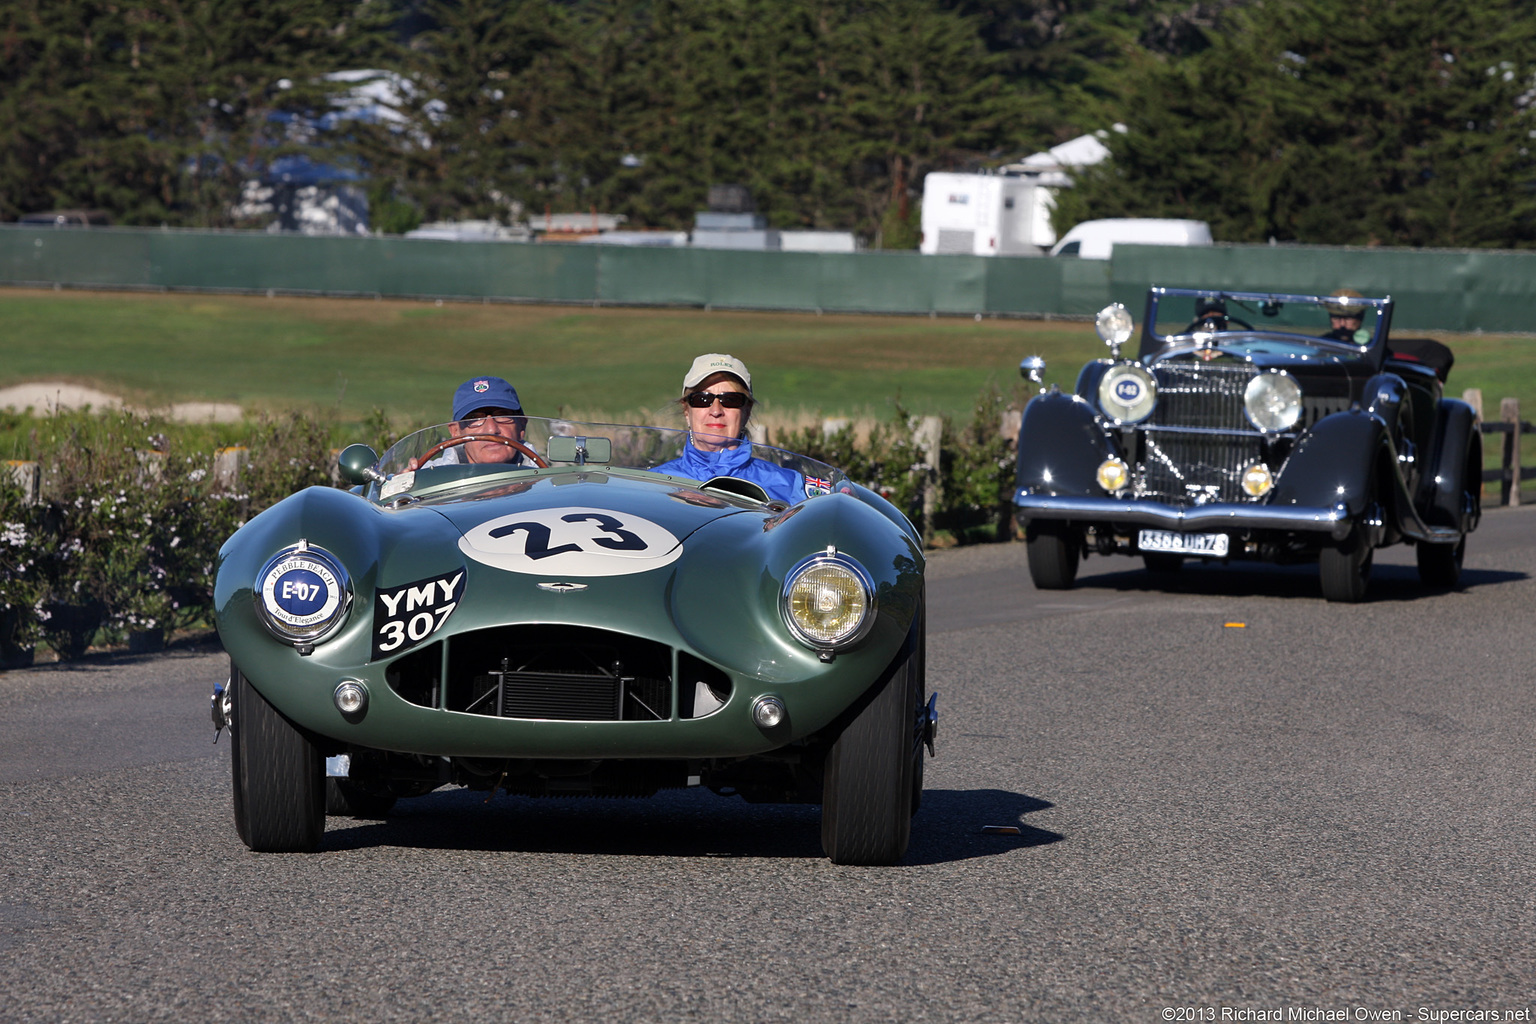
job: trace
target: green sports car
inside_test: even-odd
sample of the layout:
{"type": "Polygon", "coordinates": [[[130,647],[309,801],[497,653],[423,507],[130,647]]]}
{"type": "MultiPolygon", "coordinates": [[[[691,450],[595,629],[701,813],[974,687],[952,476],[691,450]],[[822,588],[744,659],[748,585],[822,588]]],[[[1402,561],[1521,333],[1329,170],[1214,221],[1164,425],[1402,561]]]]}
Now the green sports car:
{"type": "Polygon", "coordinates": [[[380,456],[358,444],[341,453],[341,471],[353,489],[311,487],[269,508],[239,529],[222,548],[215,586],[218,631],[231,660],[230,678],[213,693],[213,722],[231,729],[234,817],[241,839],[254,851],[313,851],[322,840],[326,814],[383,815],[396,803],[449,784],[526,795],[648,796],[663,788],[703,787],[756,802],[820,802],[824,852],[838,863],[890,864],[904,856],[922,789],[924,747],[931,754],[937,713],[924,681],[924,558],[920,539],[899,509],[830,466],[782,450],[752,445],[758,468],[793,483],[795,502],[772,496],[746,474],[697,481],[658,471],[688,441],[683,431],[518,417],[515,437],[468,434],[452,423],[410,434],[380,456]],[[484,458],[485,445],[505,447],[495,462],[484,458]]]}

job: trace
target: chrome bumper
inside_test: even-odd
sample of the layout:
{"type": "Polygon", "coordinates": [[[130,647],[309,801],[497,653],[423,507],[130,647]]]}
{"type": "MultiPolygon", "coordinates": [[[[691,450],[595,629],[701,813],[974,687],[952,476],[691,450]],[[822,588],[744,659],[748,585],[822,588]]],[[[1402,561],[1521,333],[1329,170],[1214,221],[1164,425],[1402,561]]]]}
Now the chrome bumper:
{"type": "Polygon", "coordinates": [[[1348,536],[1353,525],[1347,506],[1341,503],[1330,508],[1302,506],[1275,506],[1217,503],[1182,508],[1159,502],[1095,497],[1040,495],[1022,487],[1015,494],[1014,500],[1019,518],[1119,523],[1183,532],[1228,531],[1249,529],[1322,533],[1340,542],[1348,536]]]}

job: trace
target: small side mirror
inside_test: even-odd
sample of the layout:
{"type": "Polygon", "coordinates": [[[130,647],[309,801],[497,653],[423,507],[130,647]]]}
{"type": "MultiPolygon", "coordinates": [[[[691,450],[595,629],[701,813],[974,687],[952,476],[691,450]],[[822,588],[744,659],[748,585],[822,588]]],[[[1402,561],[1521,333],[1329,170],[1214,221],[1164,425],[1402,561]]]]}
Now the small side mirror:
{"type": "Polygon", "coordinates": [[[1037,355],[1032,355],[1023,359],[1020,364],[1020,372],[1023,377],[1037,384],[1043,384],[1043,376],[1046,366],[1044,359],[1037,355]]]}
{"type": "Polygon", "coordinates": [[[365,484],[372,480],[382,480],[382,475],[372,468],[379,458],[370,446],[358,443],[347,446],[338,456],[338,464],[341,476],[347,483],[356,485],[365,484]]]}

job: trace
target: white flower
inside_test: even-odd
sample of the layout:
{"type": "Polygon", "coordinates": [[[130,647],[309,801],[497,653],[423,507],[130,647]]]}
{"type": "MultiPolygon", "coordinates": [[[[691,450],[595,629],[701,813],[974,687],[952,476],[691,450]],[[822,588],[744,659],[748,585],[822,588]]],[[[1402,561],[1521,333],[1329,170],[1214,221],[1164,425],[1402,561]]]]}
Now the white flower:
{"type": "Polygon", "coordinates": [[[188,477],[189,481],[195,483],[202,481],[206,475],[206,470],[202,468],[198,468],[189,472],[188,477]]]}
{"type": "Polygon", "coordinates": [[[24,524],[7,522],[3,524],[3,532],[0,532],[0,542],[11,546],[18,547],[22,546],[28,537],[24,524]]]}
{"type": "Polygon", "coordinates": [[[181,543],[181,539],[178,535],[174,535],[170,543],[170,548],[175,549],[181,543]]]}

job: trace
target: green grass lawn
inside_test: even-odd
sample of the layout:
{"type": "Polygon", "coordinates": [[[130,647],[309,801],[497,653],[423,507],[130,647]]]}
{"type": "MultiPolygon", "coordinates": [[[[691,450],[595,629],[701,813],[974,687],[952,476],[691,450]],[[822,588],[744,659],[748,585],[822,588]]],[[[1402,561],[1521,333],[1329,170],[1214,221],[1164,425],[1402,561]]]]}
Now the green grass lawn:
{"type": "Polygon", "coordinates": [[[683,373],[697,354],[728,351],[747,361],[765,414],[890,415],[898,398],[909,411],[966,418],[988,381],[1007,392],[1021,384],[1016,367],[1021,356],[1037,352],[1050,360],[1053,376],[1069,387],[1081,362],[1102,350],[1088,325],[1067,323],[634,309],[168,294],[6,291],[0,291],[0,387],[31,380],[69,380],[147,404],[202,400],[232,402],[257,410],[336,408],[344,419],[359,418],[377,406],[409,420],[445,418],[451,389],[472,374],[499,374],[514,382],[528,412],[620,418],[660,410],[678,394],[683,373]]]}
{"type": "MultiPolygon", "coordinates": [[[[87,384],[147,406],[188,400],[235,402],[251,411],[332,410],[341,422],[360,422],[377,407],[403,427],[446,418],[451,390],[471,374],[499,374],[513,380],[529,413],[617,420],[671,414],[667,409],[693,356],[708,351],[729,351],[748,362],[767,418],[891,416],[898,402],[909,411],[967,420],[979,394],[991,383],[1021,403],[1029,396],[1016,371],[1021,356],[1038,353],[1048,360],[1047,379],[1070,389],[1081,363],[1104,352],[1089,324],[1063,322],[737,312],[237,296],[173,293],[0,290],[0,387],[40,379],[87,384]]],[[[1486,417],[1497,420],[1502,397],[1519,398],[1523,419],[1536,420],[1536,337],[1439,334],[1457,354],[1448,394],[1481,387],[1486,417]]],[[[1536,439],[1525,439],[1526,463],[1536,461],[1536,439]]],[[[1490,466],[1498,451],[1490,439],[1490,466]]]]}

